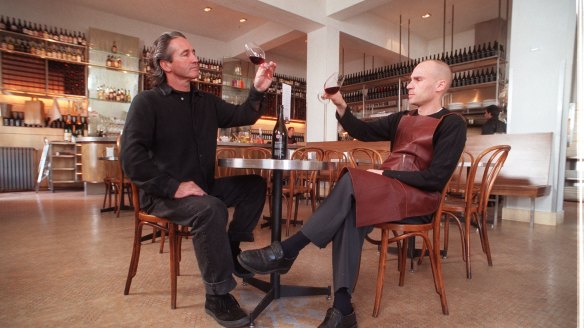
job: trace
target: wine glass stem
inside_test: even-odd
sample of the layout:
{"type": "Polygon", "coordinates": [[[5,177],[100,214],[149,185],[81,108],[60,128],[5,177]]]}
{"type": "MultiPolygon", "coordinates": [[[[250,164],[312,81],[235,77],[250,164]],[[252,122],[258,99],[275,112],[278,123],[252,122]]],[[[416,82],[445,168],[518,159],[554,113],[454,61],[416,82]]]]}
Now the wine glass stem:
{"type": "Polygon", "coordinates": [[[323,130],[324,134],[323,141],[326,141],[327,133],[327,102],[325,102],[324,105],[324,128],[323,130]]]}

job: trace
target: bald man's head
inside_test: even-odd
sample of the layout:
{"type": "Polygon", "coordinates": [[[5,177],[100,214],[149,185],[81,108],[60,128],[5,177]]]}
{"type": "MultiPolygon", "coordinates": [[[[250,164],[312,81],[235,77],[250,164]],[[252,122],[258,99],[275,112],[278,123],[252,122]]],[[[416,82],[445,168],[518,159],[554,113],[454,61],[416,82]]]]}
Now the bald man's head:
{"type": "Polygon", "coordinates": [[[446,92],[450,86],[452,82],[452,72],[448,64],[442,61],[436,60],[428,60],[418,64],[420,65],[424,64],[425,65],[430,65],[428,70],[436,81],[443,80],[446,82],[446,86],[443,92],[446,92]]]}
{"type": "Polygon", "coordinates": [[[416,106],[424,112],[432,112],[441,106],[441,102],[443,95],[447,92],[452,80],[452,74],[448,65],[443,62],[435,60],[428,60],[420,63],[415,67],[410,77],[411,80],[407,87],[408,89],[408,98],[411,104],[416,106]]]}

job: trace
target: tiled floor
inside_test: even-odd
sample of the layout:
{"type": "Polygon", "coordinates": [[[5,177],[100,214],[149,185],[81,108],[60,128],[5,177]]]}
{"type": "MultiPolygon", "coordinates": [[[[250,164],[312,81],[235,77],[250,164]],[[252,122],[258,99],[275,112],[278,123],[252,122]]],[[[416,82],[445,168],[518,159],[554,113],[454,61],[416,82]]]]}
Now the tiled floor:
{"type": "MultiPolygon", "coordinates": [[[[178,285],[178,308],[171,311],[167,252],[158,254],[158,244],[144,243],[137,275],[134,279],[130,295],[124,297],[123,292],[130,257],[133,229],[132,212],[125,212],[117,219],[113,213],[100,214],[101,196],[86,196],[81,192],[0,193],[0,221],[2,225],[0,260],[0,327],[215,327],[219,326],[204,312],[204,298],[202,285],[190,242],[183,243],[183,258],[178,285]]],[[[365,243],[360,276],[353,298],[360,327],[575,327],[577,319],[577,219],[575,203],[566,203],[565,223],[557,227],[537,225],[533,231],[524,223],[505,221],[489,232],[493,254],[494,267],[488,267],[476,234],[472,235],[473,261],[473,280],[466,280],[458,237],[451,233],[451,251],[443,266],[450,316],[442,315],[438,296],[434,291],[430,266],[427,260],[413,273],[407,273],[404,287],[397,287],[397,270],[387,271],[380,317],[372,318],[372,312],[377,265],[377,247],[365,243]]],[[[272,303],[256,322],[256,327],[316,327],[332,303],[322,296],[280,299],[272,303]]],[[[282,277],[283,283],[322,286],[331,285],[330,247],[321,250],[310,244],[301,254],[290,273],[282,277]]],[[[264,295],[252,287],[240,285],[233,291],[244,309],[251,310],[264,295]]],[[[255,243],[243,245],[249,249],[269,244],[270,231],[257,229],[255,243]]],[[[395,267],[396,258],[391,256],[389,268],[395,267]]]]}

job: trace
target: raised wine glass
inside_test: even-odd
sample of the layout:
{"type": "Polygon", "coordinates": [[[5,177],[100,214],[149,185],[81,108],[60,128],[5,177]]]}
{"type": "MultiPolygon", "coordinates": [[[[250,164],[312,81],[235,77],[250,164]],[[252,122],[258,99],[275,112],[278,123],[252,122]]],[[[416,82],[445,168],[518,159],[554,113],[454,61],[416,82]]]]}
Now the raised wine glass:
{"type": "Polygon", "coordinates": [[[330,76],[326,79],[324,86],[324,91],[318,92],[318,100],[325,104],[328,103],[329,99],[324,97],[324,93],[328,95],[333,95],[337,93],[340,89],[344,81],[344,75],[336,72],[330,76]]]}
{"type": "Polygon", "coordinates": [[[255,43],[254,42],[250,42],[245,44],[246,54],[249,58],[252,63],[256,65],[259,65],[265,62],[265,53],[262,48],[255,43]]]}
{"type": "Polygon", "coordinates": [[[317,95],[318,100],[323,104],[324,109],[323,113],[324,117],[324,129],[323,129],[325,140],[327,135],[327,106],[329,99],[324,97],[325,93],[328,95],[333,95],[337,93],[340,89],[344,81],[344,75],[336,72],[327,78],[324,84],[324,91],[320,91],[317,95]]]}

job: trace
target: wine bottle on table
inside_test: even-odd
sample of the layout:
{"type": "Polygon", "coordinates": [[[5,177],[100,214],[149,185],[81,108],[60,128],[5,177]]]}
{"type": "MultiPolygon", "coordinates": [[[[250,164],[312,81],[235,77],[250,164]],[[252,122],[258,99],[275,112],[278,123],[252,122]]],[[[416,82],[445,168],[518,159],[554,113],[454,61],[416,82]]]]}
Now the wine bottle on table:
{"type": "Polygon", "coordinates": [[[280,105],[278,109],[278,118],[274,127],[272,135],[272,159],[287,159],[287,131],[284,120],[283,109],[283,105],[280,105]]]}

